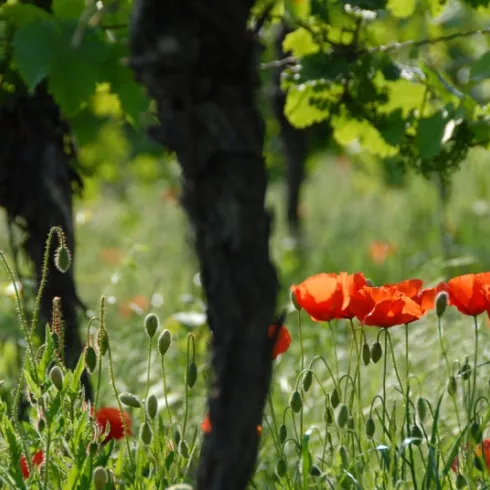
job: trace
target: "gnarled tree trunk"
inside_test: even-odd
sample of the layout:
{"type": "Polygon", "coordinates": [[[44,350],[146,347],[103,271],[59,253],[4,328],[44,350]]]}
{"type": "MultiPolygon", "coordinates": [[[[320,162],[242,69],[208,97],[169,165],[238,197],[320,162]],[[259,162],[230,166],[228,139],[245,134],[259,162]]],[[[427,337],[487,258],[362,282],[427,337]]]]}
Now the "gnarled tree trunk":
{"type": "Polygon", "coordinates": [[[268,338],[268,327],[273,320],[278,286],[277,277],[269,256],[270,218],[264,208],[266,177],[263,155],[263,122],[255,106],[255,90],[257,86],[257,45],[254,34],[247,30],[247,19],[254,0],[137,0],[134,6],[131,47],[132,53],[131,63],[137,76],[157,102],[160,125],[152,132],[166,147],[176,152],[183,171],[183,203],[194,229],[196,250],[202,271],[202,281],[208,303],[208,321],[213,334],[213,365],[216,377],[209,395],[210,416],[212,431],[204,440],[198,476],[198,489],[245,489],[254,469],[258,445],[257,425],[261,423],[263,410],[270,383],[272,342],[268,338]]]}

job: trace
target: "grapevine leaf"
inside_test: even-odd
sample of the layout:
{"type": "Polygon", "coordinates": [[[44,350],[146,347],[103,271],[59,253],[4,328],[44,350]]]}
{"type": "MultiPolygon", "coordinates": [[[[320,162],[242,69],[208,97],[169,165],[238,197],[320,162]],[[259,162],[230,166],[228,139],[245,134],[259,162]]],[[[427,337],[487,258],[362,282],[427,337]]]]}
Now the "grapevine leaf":
{"type": "Polygon", "coordinates": [[[50,14],[43,9],[32,4],[17,3],[17,4],[5,4],[0,7],[0,16],[1,16],[10,22],[16,27],[20,27],[40,19],[48,20],[52,18],[50,14]]]}
{"type": "Polygon", "coordinates": [[[305,20],[310,14],[310,0],[285,0],[285,11],[295,19],[300,19],[305,20]]]}
{"type": "Polygon", "coordinates": [[[95,91],[96,83],[101,80],[101,68],[107,55],[107,46],[95,30],[86,29],[78,45],[73,46],[73,36],[77,23],[65,21],[61,23],[62,31],[62,39],[58,46],[56,57],[48,77],[48,89],[67,116],[73,116],[95,91]]]}
{"type": "Polygon", "coordinates": [[[319,47],[314,41],[311,33],[303,28],[301,27],[286,35],[282,45],[283,51],[287,53],[290,52],[293,56],[297,58],[316,53],[319,51],[319,47]]]}
{"type": "Polygon", "coordinates": [[[52,0],[52,7],[53,13],[57,18],[64,19],[79,19],[81,15],[85,8],[85,0],[52,0]]]}
{"type": "Polygon", "coordinates": [[[415,143],[418,149],[420,157],[423,159],[429,159],[438,155],[440,151],[445,128],[447,121],[447,117],[444,117],[443,113],[440,111],[429,117],[420,119],[418,124],[417,131],[415,138],[415,143]]]}
{"type": "Polygon", "coordinates": [[[412,15],[415,9],[416,4],[416,0],[388,0],[387,6],[394,16],[400,18],[406,18],[412,15]]]}
{"type": "Polygon", "coordinates": [[[378,127],[382,136],[387,143],[393,146],[396,146],[400,144],[404,138],[406,121],[403,118],[401,109],[397,109],[397,110],[389,114],[385,121],[381,124],[378,127]]]}
{"type": "Polygon", "coordinates": [[[479,81],[490,77],[490,51],[485,52],[479,59],[475,61],[471,67],[471,76],[472,80],[479,81]]]}
{"type": "Polygon", "coordinates": [[[60,33],[56,25],[53,21],[41,19],[40,18],[30,23],[23,25],[16,30],[13,39],[13,62],[17,67],[23,80],[31,91],[48,75],[55,57],[60,38],[60,33]]]}

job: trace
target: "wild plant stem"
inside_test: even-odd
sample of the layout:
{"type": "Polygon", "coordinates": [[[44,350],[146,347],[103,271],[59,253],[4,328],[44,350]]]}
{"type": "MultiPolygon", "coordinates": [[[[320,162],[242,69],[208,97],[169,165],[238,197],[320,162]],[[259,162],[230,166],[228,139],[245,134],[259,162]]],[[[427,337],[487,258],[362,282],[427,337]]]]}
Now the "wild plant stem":
{"type": "Polygon", "coordinates": [[[166,376],[164,362],[164,356],[161,356],[161,363],[162,375],[164,392],[164,396],[166,408],[169,416],[170,426],[172,426],[173,425],[172,416],[169,403],[168,400],[167,393],[167,389],[166,376]]]}

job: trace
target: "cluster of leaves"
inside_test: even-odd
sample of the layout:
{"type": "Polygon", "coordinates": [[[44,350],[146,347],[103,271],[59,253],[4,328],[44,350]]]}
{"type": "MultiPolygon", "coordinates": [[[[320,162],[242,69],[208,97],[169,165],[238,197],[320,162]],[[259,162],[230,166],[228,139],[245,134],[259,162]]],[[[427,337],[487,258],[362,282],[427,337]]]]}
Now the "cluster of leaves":
{"type": "Polygon", "coordinates": [[[477,35],[479,25],[483,29],[490,13],[487,0],[453,3],[436,0],[356,0],[348,2],[325,2],[314,0],[295,2],[308,8],[286,11],[286,18],[294,29],[286,36],[282,48],[292,56],[291,64],[284,72],[282,86],[287,92],[285,114],[294,127],[303,128],[319,123],[329,124],[336,143],[355,154],[367,154],[403,168],[414,168],[426,175],[436,172],[446,177],[459,166],[473,147],[488,147],[490,140],[490,108],[484,102],[485,94],[480,92],[490,74],[488,70],[489,52],[482,52],[481,47],[487,31],[477,35]],[[476,39],[480,45],[471,44],[476,39]]]}

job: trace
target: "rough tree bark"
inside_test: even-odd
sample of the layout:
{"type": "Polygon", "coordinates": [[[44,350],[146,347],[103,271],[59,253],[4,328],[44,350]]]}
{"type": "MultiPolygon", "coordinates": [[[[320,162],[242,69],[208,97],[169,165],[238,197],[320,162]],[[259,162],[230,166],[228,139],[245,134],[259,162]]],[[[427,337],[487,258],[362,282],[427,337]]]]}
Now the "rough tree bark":
{"type": "MultiPolygon", "coordinates": [[[[52,226],[60,226],[64,231],[74,260],[75,244],[72,206],[73,186],[82,184],[72,166],[73,150],[66,147],[70,131],[62,119],[58,106],[41,85],[33,95],[16,95],[11,104],[0,107],[0,132],[2,139],[0,150],[0,205],[6,209],[9,221],[21,225],[27,237],[23,245],[35,267],[37,287],[40,283],[46,240],[52,226]]],[[[81,304],[76,292],[72,266],[65,275],[55,268],[51,259],[46,288],[40,305],[40,333],[46,323],[51,321],[53,297],[61,297],[65,334],[65,360],[68,367],[74,368],[83,349],[83,345],[78,331],[77,310],[81,304]]],[[[84,372],[82,380],[87,397],[91,397],[91,389],[88,377],[84,372]]],[[[56,236],[52,241],[51,258],[58,244],[56,236]]]]}
{"type": "Polygon", "coordinates": [[[208,320],[213,336],[213,363],[215,379],[209,395],[210,420],[213,428],[204,440],[198,474],[198,489],[240,490],[245,489],[254,469],[258,445],[257,426],[261,421],[270,381],[272,341],[268,339],[268,326],[273,322],[278,286],[277,277],[269,256],[270,217],[264,208],[266,177],[263,155],[263,122],[255,104],[255,93],[258,83],[256,68],[258,47],[254,34],[247,30],[247,19],[254,0],[136,0],[134,6],[132,23],[131,64],[137,76],[156,100],[160,125],[152,131],[153,136],[176,153],[182,168],[183,182],[183,204],[194,229],[196,251],[200,262],[203,284],[208,304],[208,320]]]}

